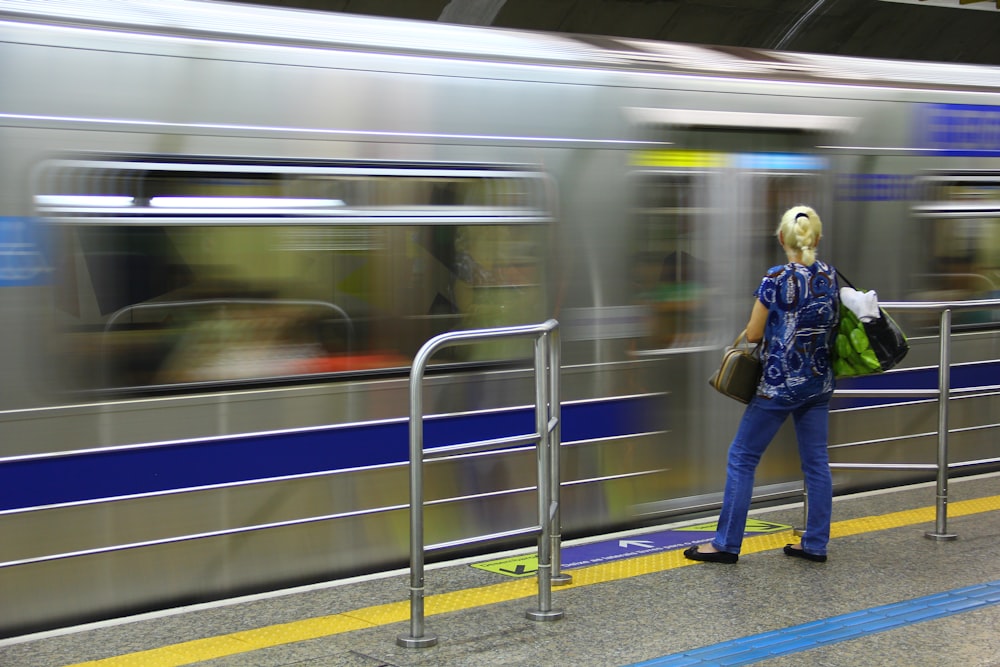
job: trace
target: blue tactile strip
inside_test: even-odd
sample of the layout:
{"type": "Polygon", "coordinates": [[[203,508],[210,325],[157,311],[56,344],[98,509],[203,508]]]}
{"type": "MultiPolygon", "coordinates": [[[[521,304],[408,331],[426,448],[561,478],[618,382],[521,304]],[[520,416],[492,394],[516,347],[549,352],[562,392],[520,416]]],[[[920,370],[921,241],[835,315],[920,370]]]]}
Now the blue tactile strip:
{"type": "Polygon", "coordinates": [[[817,648],[842,641],[898,628],[912,624],[944,617],[986,606],[1000,603],[1000,580],[818,620],[795,626],[754,635],[674,654],[635,664],[630,667],[678,667],[715,665],[733,667],[817,648]]]}

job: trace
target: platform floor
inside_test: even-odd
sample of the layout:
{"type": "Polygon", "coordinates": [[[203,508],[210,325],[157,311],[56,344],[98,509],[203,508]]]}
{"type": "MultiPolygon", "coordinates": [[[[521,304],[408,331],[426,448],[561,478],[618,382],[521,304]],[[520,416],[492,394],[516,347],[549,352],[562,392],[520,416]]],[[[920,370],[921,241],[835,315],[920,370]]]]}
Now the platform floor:
{"type": "Polygon", "coordinates": [[[279,667],[451,667],[534,666],[598,667],[762,664],[769,667],[886,665],[1000,667],[1000,476],[994,473],[951,481],[947,531],[959,535],[955,541],[930,540],[923,535],[935,531],[934,484],[836,498],[829,562],[818,564],[784,556],[780,547],[795,540],[790,527],[802,524],[801,504],[753,511],[749,527],[761,531],[748,534],[740,561],[734,565],[692,563],[680,555],[684,545],[709,540],[711,533],[700,531],[712,518],[564,544],[563,559],[573,583],[553,589],[552,608],[564,614],[554,621],[529,621],[525,611],[539,609],[535,577],[515,575],[530,571],[531,555],[509,553],[428,567],[426,574],[426,633],[439,641],[427,649],[398,647],[397,636],[411,636],[408,570],[0,641],[0,663],[3,667],[124,666],[279,667]]]}

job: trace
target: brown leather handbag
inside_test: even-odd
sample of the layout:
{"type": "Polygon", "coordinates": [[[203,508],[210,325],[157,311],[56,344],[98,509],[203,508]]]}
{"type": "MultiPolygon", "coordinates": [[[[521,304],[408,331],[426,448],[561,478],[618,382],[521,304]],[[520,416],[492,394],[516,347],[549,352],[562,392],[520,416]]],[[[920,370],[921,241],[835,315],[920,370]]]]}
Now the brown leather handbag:
{"type": "Polygon", "coordinates": [[[762,366],[759,353],[759,343],[751,346],[746,339],[746,330],[743,330],[731,346],[725,349],[720,367],[710,378],[709,383],[712,387],[724,395],[746,404],[751,401],[756,392],[762,371],[762,366]]]}

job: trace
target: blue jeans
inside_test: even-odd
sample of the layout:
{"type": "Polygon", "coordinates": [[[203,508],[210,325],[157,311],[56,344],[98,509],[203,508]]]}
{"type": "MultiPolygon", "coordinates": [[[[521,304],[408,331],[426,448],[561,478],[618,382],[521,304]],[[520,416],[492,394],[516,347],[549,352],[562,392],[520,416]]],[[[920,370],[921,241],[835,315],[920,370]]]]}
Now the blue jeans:
{"type": "Polygon", "coordinates": [[[793,417],[802,469],[806,486],[808,511],[805,532],[801,540],[802,549],[811,554],[826,555],[829,538],[832,509],[832,477],[829,466],[828,446],[829,394],[824,395],[792,406],[775,406],[772,401],[755,397],[746,408],[728,454],[727,477],[717,532],[712,544],[718,550],[739,554],[741,547],[754,484],[755,472],[762,455],[789,414],[793,417]]]}

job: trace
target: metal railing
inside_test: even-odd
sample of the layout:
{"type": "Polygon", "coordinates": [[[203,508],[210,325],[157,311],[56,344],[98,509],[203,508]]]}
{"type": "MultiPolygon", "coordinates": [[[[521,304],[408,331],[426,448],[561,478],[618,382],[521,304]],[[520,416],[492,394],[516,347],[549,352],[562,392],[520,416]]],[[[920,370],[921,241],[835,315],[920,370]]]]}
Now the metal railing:
{"type": "Polygon", "coordinates": [[[830,463],[831,469],[878,470],[936,470],[936,482],[935,530],[924,533],[926,538],[940,541],[957,539],[957,535],[947,531],[947,510],[949,473],[952,469],[1000,463],[1000,457],[949,463],[949,402],[952,395],[981,393],[1000,390],[1000,385],[970,387],[953,391],[950,383],[952,312],[996,308],[1000,308],[1000,299],[986,299],[948,302],[885,302],[879,305],[888,310],[940,311],[938,383],[938,389],[904,389],[836,390],[835,397],[876,397],[937,398],[938,404],[937,435],[937,458],[935,464],[830,463]]]}
{"type": "Polygon", "coordinates": [[[538,533],[538,608],[526,611],[527,618],[538,621],[554,621],[563,617],[563,612],[551,607],[551,588],[553,581],[566,584],[571,578],[560,573],[560,467],[559,462],[560,436],[560,410],[559,387],[560,353],[557,320],[551,319],[541,324],[449,332],[430,339],[420,349],[414,359],[410,377],[410,413],[409,417],[410,451],[410,634],[397,637],[398,646],[413,648],[431,647],[437,644],[437,636],[424,634],[424,551],[477,543],[519,535],[538,533]],[[423,443],[423,377],[429,359],[443,347],[487,340],[529,336],[534,338],[535,433],[425,449],[423,443]],[[538,525],[432,545],[424,545],[423,463],[458,453],[478,452],[531,444],[536,444],[538,468],[538,525]]]}

